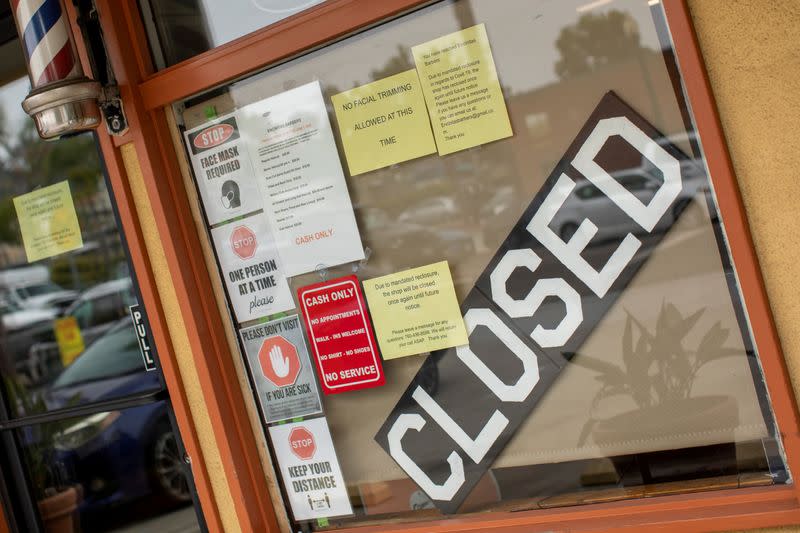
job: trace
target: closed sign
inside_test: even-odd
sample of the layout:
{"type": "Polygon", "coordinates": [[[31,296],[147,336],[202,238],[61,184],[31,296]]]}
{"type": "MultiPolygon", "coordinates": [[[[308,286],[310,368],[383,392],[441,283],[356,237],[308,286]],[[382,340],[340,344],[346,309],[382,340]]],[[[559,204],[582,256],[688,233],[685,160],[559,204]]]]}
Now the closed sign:
{"type": "Polygon", "coordinates": [[[689,160],[612,92],[606,94],[468,295],[461,307],[469,336],[469,345],[434,352],[429,356],[377,434],[377,441],[443,512],[455,512],[559,374],[625,288],[680,213],[688,195],[682,173],[689,160]],[[575,209],[579,216],[570,228],[564,220],[577,187],[590,187],[592,197],[606,198],[603,220],[592,220],[585,210],[575,209]],[[635,191],[620,178],[638,165],[643,169],[638,175],[640,188],[635,191]],[[601,223],[626,228],[611,239],[600,240],[601,223]]]}

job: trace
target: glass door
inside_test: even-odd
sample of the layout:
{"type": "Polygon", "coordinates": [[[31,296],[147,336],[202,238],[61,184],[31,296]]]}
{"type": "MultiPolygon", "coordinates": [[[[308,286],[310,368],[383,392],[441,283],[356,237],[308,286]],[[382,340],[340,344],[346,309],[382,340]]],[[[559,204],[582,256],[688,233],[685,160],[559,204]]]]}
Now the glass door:
{"type": "Polygon", "coordinates": [[[20,49],[14,41],[0,48],[0,216],[0,441],[0,491],[12,531],[205,531],[186,455],[176,425],[139,292],[94,135],[88,133],[53,142],[42,142],[20,105],[30,88],[20,49]]]}

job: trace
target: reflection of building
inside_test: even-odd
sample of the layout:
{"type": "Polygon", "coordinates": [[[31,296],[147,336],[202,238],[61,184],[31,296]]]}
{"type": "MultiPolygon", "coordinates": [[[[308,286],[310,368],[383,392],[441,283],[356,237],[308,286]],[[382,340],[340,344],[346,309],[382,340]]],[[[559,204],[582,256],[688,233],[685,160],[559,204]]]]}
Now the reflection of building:
{"type": "MultiPolygon", "coordinates": [[[[511,95],[506,102],[513,116],[524,117],[524,122],[515,123],[514,154],[523,179],[518,186],[533,194],[559,161],[555,159],[541,162],[540,154],[560,154],[576,134],[575,125],[583,119],[608,88],[622,88],[619,95],[665,134],[683,130],[682,116],[679,109],[664,114],[663,107],[675,99],[671,82],[665,75],[664,58],[661,54],[649,51],[641,53],[641,57],[609,64],[586,75],[558,81],[530,92],[511,95]]],[[[685,150],[690,150],[689,146],[681,146],[685,150]]]]}

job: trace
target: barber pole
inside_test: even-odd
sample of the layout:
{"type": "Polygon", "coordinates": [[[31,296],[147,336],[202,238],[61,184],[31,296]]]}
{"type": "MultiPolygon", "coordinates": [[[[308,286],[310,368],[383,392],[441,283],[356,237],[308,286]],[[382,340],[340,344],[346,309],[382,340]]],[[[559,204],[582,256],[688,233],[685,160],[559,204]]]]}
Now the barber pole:
{"type": "Polygon", "coordinates": [[[26,54],[31,82],[35,89],[48,84],[71,78],[82,76],[76,56],[75,49],[68,23],[59,0],[11,0],[11,6],[14,12],[21,38],[22,44],[26,54]]]}
{"type": "Polygon", "coordinates": [[[96,128],[102,120],[98,103],[102,90],[100,84],[87,78],[83,74],[68,20],[60,0],[11,0],[11,5],[17,25],[21,43],[26,54],[32,90],[22,105],[25,111],[34,119],[40,136],[45,139],[57,138],[65,134],[96,128]]]}

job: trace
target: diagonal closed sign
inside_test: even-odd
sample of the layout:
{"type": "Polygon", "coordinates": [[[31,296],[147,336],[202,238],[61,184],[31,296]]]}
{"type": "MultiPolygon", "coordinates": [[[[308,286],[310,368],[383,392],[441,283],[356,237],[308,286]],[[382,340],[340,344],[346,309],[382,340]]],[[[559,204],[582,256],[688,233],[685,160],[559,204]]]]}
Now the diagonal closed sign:
{"type": "Polygon", "coordinates": [[[567,364],[568,357],[576,352],[622,292],[691,199],[686,172],[703,175],[703,171],[612,92],[605,95],[461,305],[470,344],[431,353],[374,438],[444,513],[454,513],[567,364]],[[600,199],[603,207],[601,218],[580,204],[583,197],[600,199]],[[610,228],[632,228],[602,240],[610,228]],[[578,215],[574,222],[565,222],[567,210],[578,215]]]}

